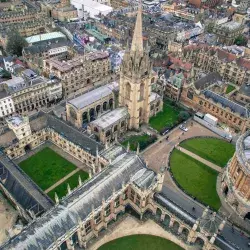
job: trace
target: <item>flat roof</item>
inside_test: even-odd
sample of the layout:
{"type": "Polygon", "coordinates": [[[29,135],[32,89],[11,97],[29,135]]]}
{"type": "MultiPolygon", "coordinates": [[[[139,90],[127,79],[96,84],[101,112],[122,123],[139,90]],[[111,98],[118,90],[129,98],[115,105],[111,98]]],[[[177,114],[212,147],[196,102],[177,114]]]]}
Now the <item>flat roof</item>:
{"type": "Polygon", "coordinates": [[[118,108],[109,112],[105,114],[99,118],[91,122],[91,124],[93,124],[100,128],[105,129],[109,127],[114,124],[121,119],[126,117],[127,115],[128,117],[128,111],[126,107],[121,107],[123,108],[118,108]]]}
{"type": "Polygon", "coordinates": [[[65,38],[66,40],[66,36],[61,32],[49,32],[51,33],[47,33],[31,36],[26,38],[26,41],[29,43],[34,43],[48,40],[60,38],[65,38]]]}

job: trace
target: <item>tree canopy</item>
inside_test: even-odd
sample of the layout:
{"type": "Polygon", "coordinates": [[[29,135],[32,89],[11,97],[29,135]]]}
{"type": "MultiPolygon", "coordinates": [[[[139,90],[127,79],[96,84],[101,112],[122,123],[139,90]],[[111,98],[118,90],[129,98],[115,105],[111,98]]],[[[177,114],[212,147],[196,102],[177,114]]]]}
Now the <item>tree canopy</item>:
{"type": "Polygon", "coordinates": [[[22,54],[22,50],[26,45],[27,47],[27,41],[20,35],[18,31],[13,31],[9,33],[7,39],[7,44],[6,49],[9,54],[14,55],[21,56],[22,54]]]}
{"type": "Polygon", "coordinates": [[[242,46],[246,46],[248,41],[247,42],[247,38],[243,35],[242,34],[240,35],[235,39],[234,43],[237,45],[242,46]]]}

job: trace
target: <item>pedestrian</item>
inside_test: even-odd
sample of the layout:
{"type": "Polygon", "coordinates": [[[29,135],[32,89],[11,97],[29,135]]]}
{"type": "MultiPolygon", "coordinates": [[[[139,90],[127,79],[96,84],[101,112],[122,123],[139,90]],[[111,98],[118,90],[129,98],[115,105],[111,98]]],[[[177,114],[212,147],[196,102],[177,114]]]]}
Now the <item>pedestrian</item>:
{"type": "Polygon", "coordinates": [[[234,233],[234,227],[232,225],[232,233],[234,233]]]}
{"type": "Polygon", "coordinates": [[[192,207],[192,210],[195,211],[195,207],[192,207]]]}

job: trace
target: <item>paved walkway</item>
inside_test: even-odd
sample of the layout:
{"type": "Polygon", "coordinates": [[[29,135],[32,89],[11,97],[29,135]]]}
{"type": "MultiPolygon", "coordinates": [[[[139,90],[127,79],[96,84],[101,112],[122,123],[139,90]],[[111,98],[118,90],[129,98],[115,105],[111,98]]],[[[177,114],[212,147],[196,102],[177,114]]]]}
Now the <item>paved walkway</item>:
{"type": "Polygon", "coordinates": [[[125,220],[115,222],[116,224],[112,231],[108,228],[106,231],[106,234],[96,242],[87,248],[90,250],[95,250],[97,249],[104,244],[115,239],[130,235],[136,235],[140,234],[147,235],[152,235],[161,237],[169,240],[180,246],[184,249],[189,250],[194,249],[194,247],[185,245],[183,242],[176,237],[170,233],[166,231],[160,226],[150,219],[145,222],[142,222],[130,216],[129,216],[124,219],[125,220]]]}
{"type": "Polygon", "coordinates": [[[175,147],[182,152],[188,155],[204,164],[220,173],[223,172],[223,168],[222,168],[215,164],[195,154],[190,151],[186,150],[186,149],[179,146],[175,147]]]}
{"type": "Polygon", "coordinates": [[[44,191],[46,194],[55,188],[66,180],[73,175],[79,171],[81,170],[77,168],[78,169],[76,169],[61,179],[50,187],[44,191]]]}

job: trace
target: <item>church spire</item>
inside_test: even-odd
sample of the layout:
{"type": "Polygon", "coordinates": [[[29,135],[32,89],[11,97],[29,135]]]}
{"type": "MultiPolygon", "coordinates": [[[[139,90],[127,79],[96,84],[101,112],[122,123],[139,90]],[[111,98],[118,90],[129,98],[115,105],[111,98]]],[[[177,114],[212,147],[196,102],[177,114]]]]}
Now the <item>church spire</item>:
{"type": "Polygon", "coordinates": [[[142,5],[141,1],[143,0],[139,0],[138,7],[138,12],[135,27],[133,37],[131,48],[131,51],[138,51],[143,52],[143,44],[142,27],[142,5]]]}

